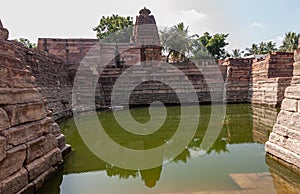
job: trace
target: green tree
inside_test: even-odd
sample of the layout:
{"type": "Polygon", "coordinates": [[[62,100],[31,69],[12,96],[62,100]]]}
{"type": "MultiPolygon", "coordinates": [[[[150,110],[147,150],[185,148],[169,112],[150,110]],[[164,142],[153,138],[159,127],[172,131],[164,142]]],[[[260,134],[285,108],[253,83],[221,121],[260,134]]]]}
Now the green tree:
{"type": "Polygon", "coordinates": [[[258,44],[252,44],[250,48],[248,48],[244,49],[248,52],[244,55],[247,56],[253,55],[266,54],[270,54],[275,51],[277,51],[276,44],[276,43],[271,41],[265,42],[264,43],[263,41],[258,44]]]}
{"type": "Polygon", "coordinates": [[[97,31],[96,32],[97,37],[105,42],[129,42],[133,31],[133,18],[129,16],[125,17],[113,14],[112,16],[106,16],[108,17],[102,16],[99,23],[95,28],[94,26],[93,31],[97,31]]]}
{"type": "Polygon", "coordinates": [[[259,46],[257,44],[253,43],[250,48],[248,48],[244,49],[248,52],[244,55],[247,56],[259,54],[259,46]]]}
{"type": "Polygon", "coordinates": [[[228,55],[227,54],[225,50],[225,46],[229,44],[226,42],[226,38],[227,38],[229,34],[225,34],[221,33],[222,34],[216,33],[218,34],[211,35],[207,32],[206,32],[200,37],[199,37],[195,40],[194,40],[192,53],[195,58],[204,57],[209,55],[217,59],[224,58],[228,55]]]}
{"type": "Polygon", "coordinates": [[[166,28],[160,32],[161,43],[164,48],[164,49],[167,53],[166,61],[168,62],[170,57],[174,60],[186,60],[191,48],[192,43],[192,39],[196,35],[190,36],[189,35],[188,27],[185,27],[183,23],[181,21],[180,23],[170,28],[166,28]]]}
{"type": "Polygon", "coordinates": [[[240,50],[240,49],[234,49],[233,51],[232,49],[232,54],[230,56],[234,58],[239,58],[243,56],[241,55],[245,52],[240,50]]]}
{"type": "Polygon", "coordinates": [[[24,38],[20,38],[17,40],[15,40],[23,44],[25,47],[30,48],[35,48],[38,46],[36,44],[29,41],[28,39],[24,38]]]}
{"type": "Polygon", "coordinates": [[[278,50],[276,47],[276,43],[271,41],[268,41],[266,44],[265,51],[267,54],[271,54],[273,52],[278,50]]]}
{"type": "Polygon", "coordinates": [[[285,33],[285,38],[283,40],[282,44],[279,49],[281,50],[279,51],[292,52],[297,49],[298,45],[298,40],[300,36],[300,34],[295,32],[290,32],[292,31],[285,33]]]}

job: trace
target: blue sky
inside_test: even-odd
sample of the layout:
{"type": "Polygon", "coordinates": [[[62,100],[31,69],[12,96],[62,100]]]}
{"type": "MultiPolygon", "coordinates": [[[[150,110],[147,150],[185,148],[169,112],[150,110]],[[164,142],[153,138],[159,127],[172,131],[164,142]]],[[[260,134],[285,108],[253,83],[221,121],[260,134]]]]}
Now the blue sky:
{"type": "Polygon", "coordinates": [[[25,37],[36,43],[38,37],[65,38],[95,38],[95,32],[91,29],[99,23],[99,18],[103,15],[107,16],[114,13],[125,16],[129,15],[135,17],[140,9],[146,6],[151,10],[159,26],[171,26],[183,21],[189,28],[191,34],[196,33],[200,35],[207,31],[211,33],[229,33],[227,50],[231,50],[237,48],[244,49],[254,43],[272,40],[279,44],[287,31],[293,31],[300,32],[300,0],[294,0],[235,0],[150,0],[111,1],[89,0],[84,1],[68,0],[54,0],[50,1],[40,0],[30,0],[24,1],[10,0],[1,3],[0,18],[4,26],[10,30],[10,39],[15,39],[21,37],[25,37]]]}

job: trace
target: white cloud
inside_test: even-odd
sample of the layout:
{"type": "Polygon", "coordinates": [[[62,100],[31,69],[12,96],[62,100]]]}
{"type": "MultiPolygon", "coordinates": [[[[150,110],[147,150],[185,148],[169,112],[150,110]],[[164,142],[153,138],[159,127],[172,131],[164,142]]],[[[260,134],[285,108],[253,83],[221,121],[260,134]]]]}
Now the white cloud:
{"type": "Polygon", "coordinates": [[[177,24],[178,22],[182,22],[186,25],[184,26],[189,26],[189,29],[190,35],[195,34],[201,34],[206,31],[210,31],[207,28],[207,23],[206,25],[207,19],[208,19],[206,14],[202,12],[197,11],[194,9],[191,9],[187,10],[181,10],[176,18],[177,24]]]}
{"type": "Polygon", "coordinates": [[[180,11],[180,13],[182,17],[183,18],[189,20],[198,20],[198,21],[203,19],[207,16],[203,13],[201,13],[193,9],[189,10],[184,10],[180,11]]]}
{"type": "Polygon", "coordinates": [[[298,12],[300,12],[300,8],[299,8],[295,10],[298,12]]]}
{"type": "Polygon", "coordinates": [[[263,26],[262,23],[258,22],[254,22],[249,25],[252,27],[262,27],[263,26]]]}

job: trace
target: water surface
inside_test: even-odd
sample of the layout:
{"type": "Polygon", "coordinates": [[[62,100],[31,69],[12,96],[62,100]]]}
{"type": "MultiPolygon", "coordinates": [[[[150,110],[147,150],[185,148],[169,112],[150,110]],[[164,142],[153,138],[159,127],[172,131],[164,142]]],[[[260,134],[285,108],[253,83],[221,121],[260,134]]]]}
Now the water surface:
{"type": "MultiPolygon", "coordinates": [[[[67,143],[72,145],[73,153],[65,159],[65,168],[58,173],[38,192],[48,194],[79,194],[83,193],[94,194],[99,193],[110,194],[171,193],[182,193],[218,191],[222,191],[231,193],[249,189],[241,186],[235,176],[240,176],[243,180],[247,175],[251,181],[258,193],[263,189],[264,193],[276,193],[283,185],[290,191],[299,190],[300,176],[296,173],[265,156],[264,143],[268,138],[269,134],[276,119],[277,113],[276,109],[246,105],[227,105],[226,114],[223,126],[219,135],[211,148],[205,151],[200,147],[211,116],[211,105],[199,106],[201,113],[198,129],[192,141],[172,162],[156,168],[145,170],[132,170],[122,169],[104,162],[93,154],[84,144],[77,130],[73,118],[61,123],[61,130],[67,139],[67,143]]],[[[163,126],[155,133],[146,137],[134,135],[124,131],[115,121],[112,112],[106,111],[98,114],[100,120],[110,137],[119,144],[132,149],[149,149],[159,146],[171,138],[180,120],[180,107],[167,107],[168,116],[163,126]]],[[[130,109],[133,116],[138,122],[145,123],[150,119],[147,108],[130,109]]],[[[82,122],[89,121],[89,115],[83,117],[82,122]]]]}

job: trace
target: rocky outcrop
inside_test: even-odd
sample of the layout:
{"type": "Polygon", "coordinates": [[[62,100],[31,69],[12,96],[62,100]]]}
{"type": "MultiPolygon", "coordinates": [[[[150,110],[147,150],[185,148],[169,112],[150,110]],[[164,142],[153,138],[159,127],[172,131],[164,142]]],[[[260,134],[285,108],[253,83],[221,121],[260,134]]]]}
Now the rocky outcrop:
{"type": "Polygon", "coordinates": [[[273,128],[272,132],[270,135],[269,140],[266,144],[266,150],[268,153],[297,167],[300,168],[300,61],[299,55],[300,47],[295,53],[295,59],[299,59],[294,63],[293,77],[290,86],[286,88],[284,96],[285,97],[282,103],[280,113],[278,114],[277,121],[273,128]]]}
{"type": "Polygon", "coordinates": [[[0,193],[6,194],[17,193],[32,193],[39,188],[52,174],[58,170],[63,163],[62,154],[71,148],[64,143],[59,143],[61,138],[59,127],[54,121],[52,112],[47,109],[47,101],[42,96],[41,89],[37,87],[36,78],[32,76],[30,65],[26,59],[32,57],[33,53],[12,41],[8,41],[8,31],[4,28],[0,21],[0,193]]]}

